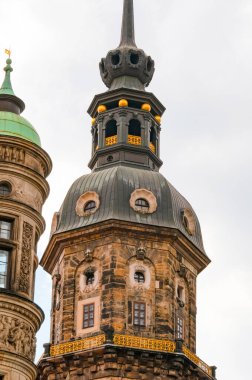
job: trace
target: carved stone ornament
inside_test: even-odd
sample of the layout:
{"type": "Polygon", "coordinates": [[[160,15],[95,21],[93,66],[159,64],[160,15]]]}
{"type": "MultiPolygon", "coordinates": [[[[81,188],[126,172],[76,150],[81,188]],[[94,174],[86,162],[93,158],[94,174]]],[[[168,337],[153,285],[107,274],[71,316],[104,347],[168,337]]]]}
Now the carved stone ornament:
{"type": "Polygon", "coordinates": [[[8,316],[0,314],[0,348],[22,355],[33,361],[35,356],[36,343],[36,339],[34,335],[34,332],[30,326],[21,320],[17,318],[12,318],[8,316]]]}
{"type": "Polygon", "coordinates": [[[22,149],[6,145],[0,145],[0,160],[9,161],[13,162],[24,163],[25,159],[25,151],[22,149]]]}
{"type": "Polygon", "coordinates": [[[84,260],[89,263],[93,261],[94,257],[93,256],[93,252],[89,249],[87,249],[84,254],[84,260]]]}
{"type": "Polygon", "coordinates": [[[139,247],[136,252],[137,259],[140,260],[144,260],[144,259],[146,255],[146,251],[143,247],[139,247]]]}
{"type": "Polygon", "coordinates": [[[188,269],[187,271],[187,268],[183,265],[181,263],[178,271],[179,276],[185,279],[186,279],[188,269]]]}
{"type": "Polygon", "coordinates": [[[30,282],[31,264],[32,260],[31,254],[32,256],[32,246],[33,228],[29,223],[25,222],[23,224],[22,253],[20,268],[19,289],[20,291],[24,293],[29,294],[30,282]]]}

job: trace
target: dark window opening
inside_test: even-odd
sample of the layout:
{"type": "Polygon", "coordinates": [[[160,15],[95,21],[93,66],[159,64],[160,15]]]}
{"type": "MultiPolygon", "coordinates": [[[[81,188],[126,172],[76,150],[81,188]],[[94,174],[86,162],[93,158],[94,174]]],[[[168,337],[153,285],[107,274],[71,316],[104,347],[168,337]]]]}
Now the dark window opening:
{"type": "Polygon", "coordinates": [[[112,64],[116,66],[117,65],[120,63],[120,56],[117,52],[117,54],[113,54],[111,57],[111,60],[112,64]]]}
{"type": "Polygon", "coordinates": [[[140,198],[135,201],[135,206],[139,209],[147,211],[149,208],[149,202],[147,200],[140,198]]]}
{"type": "Polygon", "coordinates": [[[138,271],[136,272],[135,272],[134,276],[134,280],[139,283],[143,283],[145,282],[145,278],[144,273],[143,273],[139,271],[138,271]]]}
{"type": "Polygon", "coordinates": [[[4,220],[0,220],[0,238],[6,239],[10,239],[11,237],[11,231],[12,223],[9,221],[4,220]]]}
{"type": "Polygon", "coordinates": [[[8,272],[9,260],[10,252],[6,250],[2,249],[0,249],[0,288],[7,288],[8,284],[8,272]]]}
{"type": "Polygon", "coordinates": [[[96,207],[96,202],[94,201],[89,201],[85,204],[84,211],[85,212],[89,212],[93,211],[96,207]]]}
{"type": "Polygon", "coordinates": [[[134,119],[132,119],[132,121],[131,119],[129,123],[128,134],[131,135],[141,137],[141,124],[138,120],[134,119]]]}
{"type": "Polygon", "coordinates": [[[0,185],[0,195],[2,196],[6,196],[10,194],[12,190],[12,188],[10,184],[6,182],[1,182],[0,185]]]}
{"type": "Polygon", "coordinates": [[[93,327],[94,325],[94,304],[92,303],[93,304],[84,305],[83,310],[83,329],[93,327]]]}
{"type": "Polygon", "coordinates": [[[146,323],[146,304],[144,303],[139,302],[135,302],[134,305],[134,313],[133,311],[134,325],[136,326],[145,327],[146,323]]]}
{"type": "Polygon", "coordinates": [[[152,127],[150,131],[150,142],[155,145],[156,145],[156,133],[154,128],[152,127]]]}
{"type": "Polygon", "coordinates": [[[135,53],[131,53],[130,56],[130,62],[135,65],[138,64],[139,60],[139,54],[135,53]]]}
{"type": "Polygon", "coordinates": [[[110,137],[117,135],[117,125],[116,120],[110,120],[106,125],[105,137],[107,138],[110,137]]]}
{"type": "Polygon", "coordinates": [[[93,284],[95,279],[94,273],[93,271],[89,271],[85,273],[86,277],[86,285],[91,285],[93,284]]]}

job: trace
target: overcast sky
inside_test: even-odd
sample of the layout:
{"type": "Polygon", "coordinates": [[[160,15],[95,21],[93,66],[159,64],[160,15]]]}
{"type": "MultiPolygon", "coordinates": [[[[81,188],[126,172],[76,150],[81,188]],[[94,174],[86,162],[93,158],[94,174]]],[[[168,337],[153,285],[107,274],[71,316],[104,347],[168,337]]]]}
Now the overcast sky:
{"type": "MultiPolygon", "coordinates": [[[[252,210],[251,203],[252,75],[252,0],[135,0],[136,43],[156,60],[156,72],[148,91],[154,92],[167,109],[162,121],[162,134],[161,157],[164,162],[161,172],[192,204],[200,220],[206,251],[212,262],[198,277],[197,354],[207,363],[218,367],[218,379],[223,380],[247,379],[251,370],[252,308],[251,300],[252,284],[251,274],[252,254],[251,222],[252,210]]],[[[43,211],[48,228],[39,242],[39,257],[47,245],[52,215],[59,208],[71,183],[81,175],[89,172],[87,165],[90,158],[91,137],[90,132],[90,119],[86,111],[94,95],[107,90],[100,79],[98,64],[101,57],[105,56],[108,50],[116,47],[119,41],[122,6],[122,0],[0,0],[0,65],[4,66],[4,49],[11,46],[14,71],[12,80],[15,93],[25,101],[26,109],[23,114],[35,127],[40,134],[43,148],[50,154],[54,165],[49,180],[51,192],[43,211]]],[[[43,343],[49,341],[49,319],[51,296],[51,278],[40,268],[37,275],[36,301],[46,313],[46,320],[38,335],[37,354],[42,354],[43,343]]]]}

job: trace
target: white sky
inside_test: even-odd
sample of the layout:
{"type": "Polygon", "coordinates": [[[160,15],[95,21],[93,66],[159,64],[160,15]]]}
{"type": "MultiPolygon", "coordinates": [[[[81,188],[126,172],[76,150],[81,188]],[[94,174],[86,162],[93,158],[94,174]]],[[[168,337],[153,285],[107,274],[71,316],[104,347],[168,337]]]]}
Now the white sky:
{"type": "MultiPolygon", "coordinates": [[[[150,88],[167,108],[162,124],[162,144],[161,156],[164,162],[161,171],[192,204],[200,219],[206,251],[213,263],[198,277],[198,355],[210,365],[215,364],[218,368],[217,377],[222,380],[246,379],[251,371],[250,365],[252,318],[251,294],[252,288],[251,269],[252,259],[251,218],[252,212],[251,199],[252,83],[252,1],[245,0],[135,0],[136,43],[153,57],[156,63],[156,72],[150,88]]],[[[90,158],[91,137],[90,132],[90,120],[86,110],[95,94],[107,90],[100,79],[98,65],[100,58],[119,43],[122,4],[122,0],[0,0],[0,65],[4,66],[4,48],[11,46],[14,71],[12,75],[12,81],[15,93],[25,101],[27,107],[23,115],[33,124],[41,136],[43,148],[50,154],[54,164],[53,171],[49,178],[51,193],[43,211],[47,224],[47,231],[40,240],[39,249],[40,258],[47,243],[52,215],[59,208],[70,185],[77,177],[88,172],[87,163],[90,158]]],[[[37,351],[40,356],[43,350],[42,344],[49,341],[49,320],[51,289],[51,278],[40,269],[37,275],[36,302],[44,309],[47,319],[39,333],[37,351]]]]}

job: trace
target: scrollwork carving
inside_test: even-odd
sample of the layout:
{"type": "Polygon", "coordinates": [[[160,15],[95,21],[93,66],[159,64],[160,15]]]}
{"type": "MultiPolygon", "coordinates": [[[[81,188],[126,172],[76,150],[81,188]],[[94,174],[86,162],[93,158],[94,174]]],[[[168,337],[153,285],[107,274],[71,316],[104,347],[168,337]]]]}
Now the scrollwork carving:
{"type": "Polygon", "coordinates": [[[34,332],[30,326],[21,320],[17,318],[12,318],[8,316],[4,315],[0,315],[0,347],[24,356],[33,361],[35,356],[36,343],[36,339],[34,335],[34,332]]]}
{"type": "Polygon", "coordinates": [[[23,224],[22,253],[20,268],[19,289],[22,292],[29,294],[30,282],[31,265],[32,259],[31,261],[32,247],[33,228],[29,223],[25,222],[23,224]]]}

